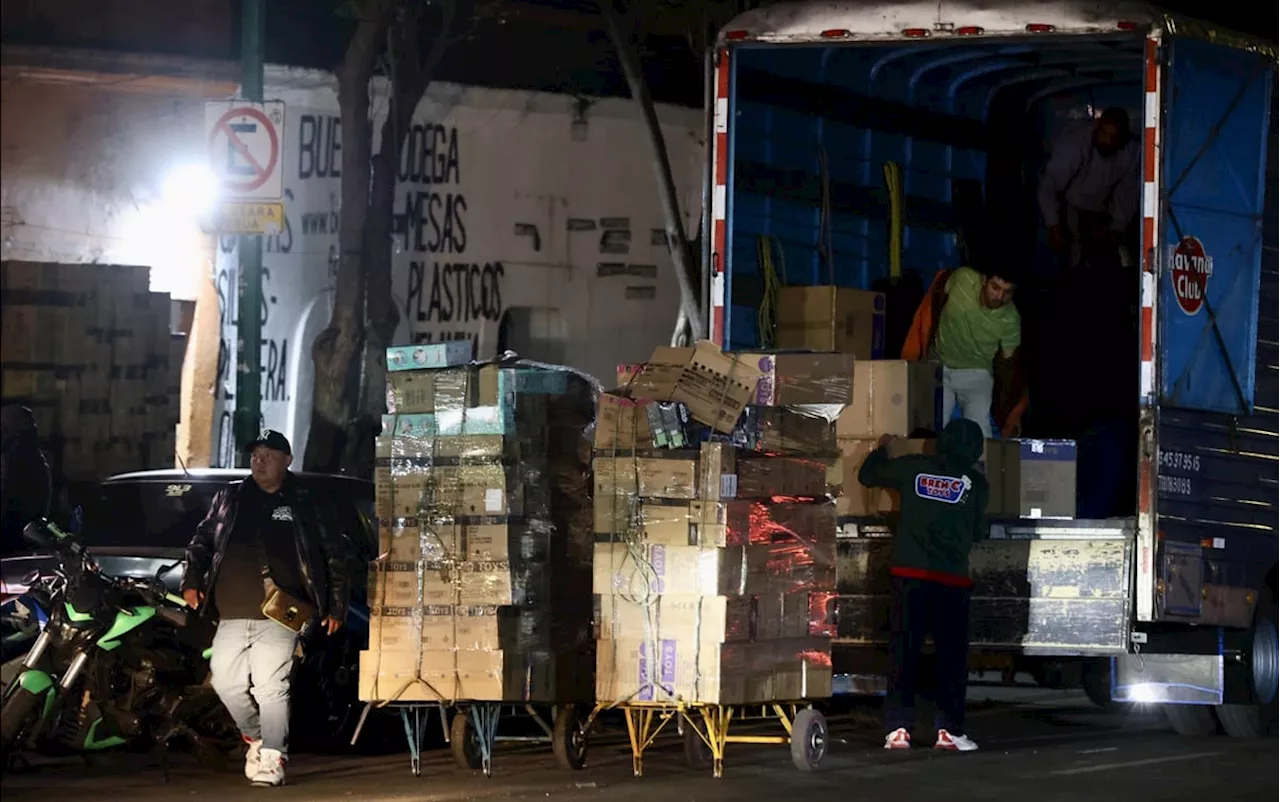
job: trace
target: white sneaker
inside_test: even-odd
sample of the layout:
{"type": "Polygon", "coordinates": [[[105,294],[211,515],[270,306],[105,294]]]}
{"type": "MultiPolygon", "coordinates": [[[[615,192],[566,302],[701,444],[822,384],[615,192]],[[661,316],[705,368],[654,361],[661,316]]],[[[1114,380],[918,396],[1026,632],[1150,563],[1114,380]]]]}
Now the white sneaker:
{"type": "Polygon", "coordinates": [[[241,736],[248,747],[245,758],[245,766],[244,771],[246,778],[252,780],[256,775],[259,769],[261,748],[263,743],[261,739],[255,740],[251,739],[247,736],[241,736]]]}
{"type": "Polygon", "coordinates": [[[904,728],[899,728],[885,736],[884,749],[911,749],[911,737],[909,732],[904,728]]]}
{"type": "Polygon", "coordinates": [[[253,787],[276,787],[285,785],[285,756],[278,750],[261,748],[258,770],[251,779],[253,787]]]}
{"type": "Polygon", "coordinates": [[[950,751],[958,751],[962,752],[977,751],[979,747],[975,742],[965,735],[953,735],[944,729],[938,729],[937,738],[934,748],[950,751]]]}

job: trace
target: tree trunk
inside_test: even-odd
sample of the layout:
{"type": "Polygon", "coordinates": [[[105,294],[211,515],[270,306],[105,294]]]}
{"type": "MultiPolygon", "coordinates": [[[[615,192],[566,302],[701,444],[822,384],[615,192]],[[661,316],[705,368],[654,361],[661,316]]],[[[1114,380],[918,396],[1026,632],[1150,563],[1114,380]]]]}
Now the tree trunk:
{"type": "Polygon", "coordinates": [[[668,246],[680,289],[683,315],[687,324],[699,338],[706,335],[705,319],[699,291],[694,282],[694,271],[668,152],[652,98],[645,80],[637,51],[631,38],[632,26],[624,24],[624,17],[614,5],[615,0],[599,0],[598,4],[618,54],[619,62],[633,98],[639,105],[653,151],[653,164],[663,210],[668,246]]]}
{"type": "Polygon", "coordinates": [[[401,318],[394,301],[392,281],[392,228],[400,157],[416,110],[430,82],[431,75],[449,44],[456,13],[455,0],[447,0],[442,8],[439,29],[424,60],[420,55],[419,41],[424,28],[423,7],[404,8],[397,17],[387,45],[391,104],[380,128],[377,153],[372,156],[367,212],[364,222],[365,316],[364,368],[357,421],[353,422],[342,462],[347,473],[372,477],[374,466],[374,438],[386,409],[386,348],[391,345],[401,318]]]}
{"type": "Polygon", "coordinates": [[[372,0],[364,6],[338,74],[343,152],[339,233],[339,256],[332,315],[328,326],[317,338],[311,350],[315,369],[311,425],[303,464],[307,471],[338,472],[343,466],[348,427],[355,415],[359,389],[362,346],[365,334],[364,316],[366,288],[364,269],[364,239],[369,197],[371,136],[369,86],[390,18],[392,0],[372,0]]]}

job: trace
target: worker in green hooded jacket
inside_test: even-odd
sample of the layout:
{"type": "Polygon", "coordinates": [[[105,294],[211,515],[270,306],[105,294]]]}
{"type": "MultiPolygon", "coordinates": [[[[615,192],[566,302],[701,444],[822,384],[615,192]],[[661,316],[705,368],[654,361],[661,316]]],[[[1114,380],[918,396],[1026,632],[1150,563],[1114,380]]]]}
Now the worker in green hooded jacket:
{"type": "Polygon", "coordinates": [[[969,555],[973,544],[987,534],[985,514],[989,492],[987,480],[977,467],[985,446],[981,427],[966,418],[949,422],[937,440],[936,454],[914,454],[890,458],[889,449],[894,437],[886,435],[860,468],[859,480],[863,486],[897,490],[901,496],[901,516],[892,547],[891,578],[891,668],[884,711],[887,749],[909,749],[915,720],[915,693],[920,654],[926,634],[932,636],[935,648],[937,701],[935,749],[971,752],[979,747],[964,731],[970,590],[969,555]]]}

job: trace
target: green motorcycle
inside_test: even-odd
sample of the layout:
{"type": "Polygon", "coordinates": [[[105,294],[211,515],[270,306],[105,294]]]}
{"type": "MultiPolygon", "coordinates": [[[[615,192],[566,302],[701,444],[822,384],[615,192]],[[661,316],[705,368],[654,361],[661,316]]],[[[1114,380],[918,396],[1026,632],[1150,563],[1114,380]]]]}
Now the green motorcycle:
{"type": "Polygon", "coordinates": [[[31,584],[40,583],[50,601],[49,620],[27,654],[16,678],[4,688],[0,714],[0,771],[8,767],[13,756],[28,746],[44,753],[89,753],[121,747],[166,749],[174,739],[186,740],[199,750],[231,748],[238,742],[235,728],[208,682],[211,629],[156,579],[118,578],[102,573],[79,541],[45,519],[28,524],[23,535],[30,543],[55,553],[59,567],[54,577],[32,579],[31,584]]]}

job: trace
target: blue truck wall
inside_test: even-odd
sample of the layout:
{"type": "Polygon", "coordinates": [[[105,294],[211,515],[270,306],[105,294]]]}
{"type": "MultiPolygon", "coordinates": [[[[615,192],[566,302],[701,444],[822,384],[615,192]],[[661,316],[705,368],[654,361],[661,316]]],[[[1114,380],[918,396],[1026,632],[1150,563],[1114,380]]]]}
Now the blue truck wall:
{"type": "MultiPolygon", "coordinates": [[[[1280,389],[1277,344],[1280,339],[1280,277],[1277,262],[1278,233],[1277,170],[1278,124],[1275,94],[1270,100],[1270,128],[1266,148],[1265,199],[1262,213],[1256,325],[1254,335],[1252,411],[1246,415],[1185,409],[1165,404],[1160,411],[1158,439],[1160,446],[1157,504],[1160,531],[1166,541],[1188,544],[1210,544],[1204,551],[1206,582],[1255,589],[1269,578],[1273,582],[1278,549],[1277,530],[1277,463],[1280,434],[1280,389]]],[[[1243,321],[1227,319],[1225,325],[1239,324],[1243,321]]]]}

